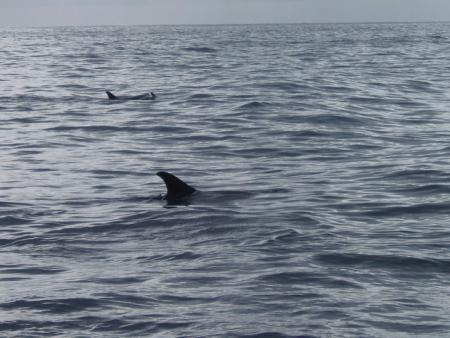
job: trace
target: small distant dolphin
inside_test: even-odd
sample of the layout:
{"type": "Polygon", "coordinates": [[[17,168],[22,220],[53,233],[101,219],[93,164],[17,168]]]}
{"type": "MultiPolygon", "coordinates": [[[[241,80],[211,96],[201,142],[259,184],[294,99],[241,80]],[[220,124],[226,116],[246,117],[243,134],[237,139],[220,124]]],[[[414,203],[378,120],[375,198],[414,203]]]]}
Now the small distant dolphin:
{"type": "Polygon", "coordinates": [[[161,171],[156,173],[164,182],[167,189],[167,193],[163,196],[161,196],[161,199],[166,200],[168,205],[183,204],[188,204],[189,199],[192,195],[198,191],[174,175],[167,172],[161,171]]]}
{"type": "Polygon", "coordinates": [[[156,95],[152,92],[138,95],[134,96],[117,97],[112,93],[110,91],[106,91],[106,93],[109,99],[112,100],[154,100],[156,99],[156,95]]]}

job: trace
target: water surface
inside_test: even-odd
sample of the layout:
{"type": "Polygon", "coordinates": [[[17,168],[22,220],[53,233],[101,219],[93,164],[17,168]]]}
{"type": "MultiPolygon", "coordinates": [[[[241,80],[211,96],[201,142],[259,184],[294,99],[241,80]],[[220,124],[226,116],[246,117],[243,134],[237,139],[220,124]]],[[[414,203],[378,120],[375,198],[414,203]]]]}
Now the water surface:
{"type": "Polygon", "coordinates": [[[450,330],[450,267],[449,240],[450,144],[449,24],[329,24],[325,25],[281,25],[29,28],[0,30],[0,320],[0,336],[179,337],[448,337],[450,330]],[[169,208],[150,198],[164,191],[164,183],[154,174],[161,170],[172,172],[205,193],[220,192],[219,197],[200,199],[187,206],[169,208]],[[155,101],[108,102],[104,89],[128,96],[153,91],[159,96],[155,101]]]}

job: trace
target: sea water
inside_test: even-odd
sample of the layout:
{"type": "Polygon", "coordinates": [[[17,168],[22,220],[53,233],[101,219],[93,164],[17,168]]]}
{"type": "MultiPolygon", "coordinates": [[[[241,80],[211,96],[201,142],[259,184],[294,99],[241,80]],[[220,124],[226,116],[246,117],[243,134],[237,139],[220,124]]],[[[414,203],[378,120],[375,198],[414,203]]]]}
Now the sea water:
{"type": "Polygon", "coordinates": [[[15,28],[0,29],[0,337],[450,337],[450,23],[419,24],[338,24],[15,28]],[[200,191],[204,198],[171,208],[153,198],[166,190],[156,171],[170,171],[200,191]],[[155,92],[157,100],[108,101],[105,90],[120,96],[155,92]]]}

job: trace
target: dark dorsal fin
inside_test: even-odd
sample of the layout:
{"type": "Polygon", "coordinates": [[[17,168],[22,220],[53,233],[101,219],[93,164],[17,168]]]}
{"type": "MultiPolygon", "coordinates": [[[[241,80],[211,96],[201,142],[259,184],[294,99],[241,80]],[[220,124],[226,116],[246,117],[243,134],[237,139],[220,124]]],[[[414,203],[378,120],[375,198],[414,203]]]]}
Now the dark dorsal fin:
{"type": "Polygon", "coordinates": [[[114,99],[118,99],[116,96],[109,91],[106,91],[106,95],[107,94],[109,99],[114,100],[114,99]]]}
{"type": "Polygon", "coordinates": [[[151,95],[151,97],[153,100],[156,99],[157,96],[152,92],[150,93],[151,95]]]}
{"type": "Polygon", "coordinates": [[[167,194],[166,198],[168,202],[172,202],[186,198],[193,194],[197,190],[190,186],[174,175],[167,172],[158,172],[156,175],[160,177],[164,182],[166,186],[167,190],[167,194]]]}

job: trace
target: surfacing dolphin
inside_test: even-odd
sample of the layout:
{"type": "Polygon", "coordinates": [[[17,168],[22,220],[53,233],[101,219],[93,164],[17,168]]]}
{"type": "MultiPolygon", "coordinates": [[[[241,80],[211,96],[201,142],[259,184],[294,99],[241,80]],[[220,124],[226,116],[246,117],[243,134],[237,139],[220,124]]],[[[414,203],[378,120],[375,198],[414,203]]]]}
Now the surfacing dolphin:
{"type": "Polygon", "coordinates": [[[112,100],[154,100],[156,99],[156,95],[152,92],[138,95],[132,96],[124,96],[118,97],[109,91],[106,91],[106,93],[109,99],[112,100]]]}
{"type": "Polygon", "coordinates": [[[166,201],[168,205],[184,204],[188,204],[191,197],[197,190],[184,182],[180,179],[174,175],[167,172],[161,171],[156,173],[164,182],[167,189],[167,193],[163,196],[161,198],[166,201]]]}
{"type": "Polygon", "coordinates": [[[168,206],[181,205],[190,205],[191,203],[200,204],[225,204],[239,200],[246,199],[253,196],[259,192],[226,190],[220,191],[201,191],[191,186],[172,174],[164,171],[161,171],[156,173],[165,183],[167,190],[167,194],[162,194],[154,199],[164,200],[168,206]]]}

